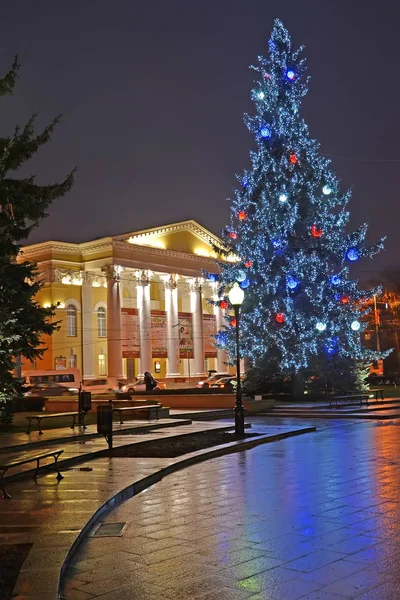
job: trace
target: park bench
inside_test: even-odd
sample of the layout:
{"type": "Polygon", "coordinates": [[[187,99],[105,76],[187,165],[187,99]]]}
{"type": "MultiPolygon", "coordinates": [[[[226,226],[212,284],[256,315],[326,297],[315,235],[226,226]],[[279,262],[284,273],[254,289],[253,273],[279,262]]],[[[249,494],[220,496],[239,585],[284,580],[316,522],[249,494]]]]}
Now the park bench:
{"type": "Polygon", "coordinates": [[[75,425],[82,425],[85,430],[86,426],[84,421],[86,414],[85,412],[66,412],[62,413],[46,413],[33,415],[25,417],[29,423],[27,434],[30,434],[31,430],[31,425],[33,420],[37,420],[40,435],[44,433],[41,429],[41,420],[50,418],[73,417],[73,422],[70,428],[74,429],[75,425]],[[78,423],[75,422],[78,417],[78,423]]]}
{"type": "Polygon", "coordinates": [[[122,413],[126,411],[130,411],[141,410],[139,411],[147,410],[149,414],[149,420],[151,420],[152,411],[155,411],[157,421],[159,418],[159,410],[160,404],[147,405],[128,407],[113,407],[113,413],[119,413],[120,424],[123,424],[122,413]]]}
{"type": "Polygon", "coordinates": [[[37,465],[36,469],[34,473],[34,478],[38,477],[38,472],[40,468],[48,467],[49,465],[40,466],[40,461],[46,458],[53,457],[55,462],[54,465],[57,472],[57,478],[59,481],[65,477],[60,473],[58,465],[58,458],[63,453],[63,449],[57,449],[55,450],[51,450],[34,453],[28,451],[20,454],[10,456],[3,459],[0,455],[0,488],[3,490],[3,499],[10,499],[11,497],[7,492],[5,488],[5,483],[4,476],[9,469],[32,462],[36,461],[37,465]]]}
{"type": "Polygon", "coordinates": [[[365,401],[368,406],[369,393],[361,393],[359,394],[352,394],[337,396],[331,396],[330,399],[330,409],[333,405],[334,402],[336,406],[336,409],[338,405],[338,401],[343,400],[359,401],[361,407],[363,401],[365,401]]]}

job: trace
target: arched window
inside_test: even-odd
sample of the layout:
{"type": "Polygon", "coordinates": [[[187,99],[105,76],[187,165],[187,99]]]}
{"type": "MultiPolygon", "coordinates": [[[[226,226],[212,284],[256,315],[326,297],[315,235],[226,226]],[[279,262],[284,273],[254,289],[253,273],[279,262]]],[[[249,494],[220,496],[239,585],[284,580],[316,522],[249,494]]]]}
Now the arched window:
{"type": "Polygon", "coordinates": [[[98,337],[106,337],[106,309],[103,307],[99,307],[97,311],[97,321],[98,337]]]}
{"type": "Polygon", "coordinates": [[[67,336],[74,337],[78,336],[77,335],[77,310],[75,306],[71,304],[70,303],[67,307],[66,311],[67,315],[67,336]]]}

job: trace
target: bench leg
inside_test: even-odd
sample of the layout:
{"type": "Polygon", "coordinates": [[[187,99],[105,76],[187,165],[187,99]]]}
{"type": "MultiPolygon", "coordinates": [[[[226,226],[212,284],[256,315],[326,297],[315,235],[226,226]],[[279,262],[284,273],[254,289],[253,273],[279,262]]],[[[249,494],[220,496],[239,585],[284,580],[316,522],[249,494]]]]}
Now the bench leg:
{"type": "Polygon", "coordinates": [[[5,488],[4,477],[4,476],[8,469],[4,469],[6,470],[1,471],[0,476],[0,486],[3,492],[3,499],[11,499],[11,495],[9,495],[5,488]]]}
{"type": "Polygon", "coordinates": [[[75,427],[75,425],[76,415],[73,415],[73,422],[71,428],[72,429],[76,428],[75,427]]]}
{"type": "Polygon", "coordinates": [[[32,419],[28,417],[28,421],[29,423],[28,427],[27,434],[30,435],[31,427],[31,421],[32,419]]]}
{"type": "Polygon", "coordinates": [[[39,435],[42,435],[43,433],[43,431],[41,429],[41,418],[38,418],[37,421],[38,421],[39,431],[39,435]]]}
{"type": "Polygon", "coordinates": [[[37,478],[38,477],[38,473],[40,468],[40,459],[37,459],[36,462],[37,462],[37,466],[34,474],[34,478],[37,478]]]}
{"type": "Polygon", "coordinates": [[[86,413],[87,412],[81,412],[79,415],[78,419],[80,427],[83,427],[81,428],[86,429],[85,421],[86,413]]]}
{"type": "Polygon", "coordinates": [[[61,454],[58,454],[54,456],[55,460],[55,465],[57,472],[57,480],[61,480],[65,477],[60,473],[58,465],[58,459],[60,455],[61,454]]]}

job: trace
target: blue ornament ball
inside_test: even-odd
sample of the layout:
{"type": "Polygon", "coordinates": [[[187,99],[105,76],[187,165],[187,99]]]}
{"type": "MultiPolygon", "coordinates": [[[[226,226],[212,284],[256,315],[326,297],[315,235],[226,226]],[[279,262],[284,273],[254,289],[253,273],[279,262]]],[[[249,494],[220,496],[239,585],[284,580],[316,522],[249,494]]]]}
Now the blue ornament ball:
{"type": "Polygon", "coordinates": [[[266,139],[271,137],[271,132],[269,128],[265,126],[261,128],[260,133],[262,137],[266,139]]]}
{"type": "Polygon", "coordinates": [[[287,285],[289,289],[293,290],[298,286],[299,282],[297,279],[291,276],[290,275],[287,279],[287,285]]]}
{"type": "Polygon", "coordinates": [[[250,286],[250,282],[249,279],[246,278],[246,279],[240,282],[240,284],[239,284],[242,289],[246,289],[250,286]]]}
{"type": "Polygon", "coordinates": [[[247,177],[243,177],[241,181],[241,183],[243,187],[247,187],[249,182],[248,183],[248,179],[247,177]]]}
{"type": "Polygon", "coordinates": [[[330,279],[332,285],[336,286],[340,284],[341,282],[341,280],[339,276],[337,275],[332,275],[330,279]]]}
{"type": "Polygon", "coordinates": [[[349,261],[353,262],[359,259],[360,258],[360,254],[357,248],[351,247],[353,248],[348,249],[346,253],[346,257],[349,261]]]}
{"type": "Polygon", "coordinates": [[[209,273],[208,276],[208,280],[212,282],[216,282],[218,280],[218,276],[217,275],[213,273],[209,273]]]}
{"type": "Polygon", "coordinates": [[[324,345],[326,352],[331,355],[337,353],[339,350],[339,341],[337,337],[333,337],[327,339],[324,345]]]}

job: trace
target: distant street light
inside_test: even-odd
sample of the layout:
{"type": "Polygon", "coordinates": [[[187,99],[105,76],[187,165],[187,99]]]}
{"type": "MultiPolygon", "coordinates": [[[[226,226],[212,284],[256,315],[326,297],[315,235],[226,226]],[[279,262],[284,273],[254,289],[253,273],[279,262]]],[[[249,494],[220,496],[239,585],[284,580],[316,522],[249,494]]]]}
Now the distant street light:
{"type": "Polygon", "coordinates": [[[240,372],[240,348],[239,344],[240,308],[244,299],[244,292],[236,282],[228,293],[229,300],[234,309],[236,325],[236,364],[237,386],[236,393],[235,416],[235,432],[237,435],[244,436],[244,413],[245,413],[242,400],[242,394],[240,372]]]}

